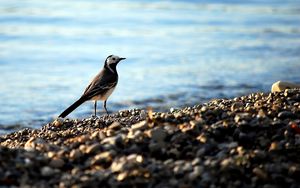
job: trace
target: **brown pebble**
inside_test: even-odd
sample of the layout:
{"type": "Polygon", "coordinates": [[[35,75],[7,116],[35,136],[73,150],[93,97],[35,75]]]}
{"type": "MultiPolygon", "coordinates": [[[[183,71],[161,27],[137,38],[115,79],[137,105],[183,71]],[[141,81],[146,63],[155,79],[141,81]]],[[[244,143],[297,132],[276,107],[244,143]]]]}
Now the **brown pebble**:
{"type": "Polygon", "coordinates": [[[51,160],[49,164],[50,167],[55,168],[59,168],[63,167],[65,163],[64,160],[57,158],[55,158],[51,160]]]}
{"type": "Polygon", "coordinates": [[[85,153],[90,154],[92,154],[100,150],[101,148],[101,144],[100,143],[97,143],[93,144],[87,147],[85,153]]]}
{"type": "Polygon", "coordinates": [[[59,118],[55,120],[52,122],[52,124],[53,126],[58,127],[62,126],[63,124],[63,120],[59,118]]]}
{"type": "Polygon", "coordinates": [[[82,152],[78,149],[74,149],[70,152],[69,157],[73,160],[75,160],[81,157],[82,156],[82,152]]]}
{"type": "Polygon", "coordinates": [[[268,175],[265,173],[267,172],[265,172],[261,169],[257,167],[255,167],[252,171],[258,178],[263,179],[267,179],[268,175]]]}
{"type": "Polygon", "coordinates": [[[243,103],[239,102],[234,102],[231,106],[231,111],[233,112],[237,110],[238,110],[243,107],[243,103]]]}

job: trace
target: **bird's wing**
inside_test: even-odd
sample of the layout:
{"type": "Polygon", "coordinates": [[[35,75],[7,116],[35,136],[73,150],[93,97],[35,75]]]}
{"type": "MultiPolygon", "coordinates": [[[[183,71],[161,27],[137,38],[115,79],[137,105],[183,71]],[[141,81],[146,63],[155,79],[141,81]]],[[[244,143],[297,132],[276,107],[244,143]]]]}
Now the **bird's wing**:
{"type": "Polygon", "coordinates": [[[108,90],[116,86],[117,85],[117,81],[110,76],[103,76],[104,73],[102,72],[98,74],[88,86],[85,90],[84,94],[81,96],[84,96],[89,99],[93,98],[95,96],[102,94],[108,90]]]}
{"type": "Polygon", "coordinates": [[[95,85],[95,86],[90,88],[88,91],[89,92],[84,93],[83,97],[84,96],[87,97],[89,99],[93,98],[93,97],[101,94],[105,94],[104,93],[117,85],[117,82],[115,82],[111,83],[107,84],[107,83],[104,85],[95,85]]]}

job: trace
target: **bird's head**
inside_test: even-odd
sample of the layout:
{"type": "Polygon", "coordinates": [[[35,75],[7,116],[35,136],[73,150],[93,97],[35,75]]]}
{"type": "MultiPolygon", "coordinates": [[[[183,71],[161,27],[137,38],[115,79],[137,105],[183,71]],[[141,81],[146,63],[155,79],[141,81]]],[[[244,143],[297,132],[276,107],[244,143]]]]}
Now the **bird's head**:
{"type": "Polygon", "coordinates": [[[123,58],[113,55],[109,55],[106,59],[105,64],[109,66],[114,65],[116,65],[121,61],[127,58],[123,58]]]}
{"type": "Polygon", "coordinates": [[[111,71],[111,72],[116,73],[116,67],[119,62],[127,58],[122,58],[114,55],[110,55],[106,58],[105,62],[104,67],[105,68],[111,71]]]}

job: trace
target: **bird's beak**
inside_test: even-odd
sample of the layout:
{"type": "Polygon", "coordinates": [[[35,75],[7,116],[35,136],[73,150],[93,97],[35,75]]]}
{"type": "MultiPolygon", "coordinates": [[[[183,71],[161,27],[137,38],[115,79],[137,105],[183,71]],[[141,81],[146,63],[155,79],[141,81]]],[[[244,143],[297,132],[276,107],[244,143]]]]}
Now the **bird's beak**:
{"type": "Polygon", "coordinates": [[[127,58],[119,58],[119,61],[125,60],[127,58]]]}

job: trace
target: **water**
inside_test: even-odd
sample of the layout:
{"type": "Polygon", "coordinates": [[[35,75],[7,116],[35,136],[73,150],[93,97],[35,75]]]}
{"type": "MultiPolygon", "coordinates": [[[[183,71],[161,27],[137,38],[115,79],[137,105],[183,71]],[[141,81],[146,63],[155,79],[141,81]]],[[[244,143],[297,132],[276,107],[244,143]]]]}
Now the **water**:
{"type": "MultiPolygon", "coordinates": [[[[50,121],[79,97],[92,77],[102,68],[104,60],[110,53],[128,58],[117,67],[120,78],[118,87],[108,101],[108,110],[115,111],[130,108],[152,106],[159,110],[205,102],[213,98],[234,97],[252,92],[269,91],[273,82],[280,80],[300,82],[300,1],[296,0],[281,1],[277,0],[263,0],[241,1],[232,0],[216,1],[207,0],[199,1],[124,1],[70,0],[51,1],[29,0],[25,1],[13,0],[8,1],[0,0],[0,132],[6,132],[23,127],[31,127],[36,128],[50,121]]],[[[89,116],[93,110],[92,102],[87,102],[69,116],[75,118],[89,116]]]]}

